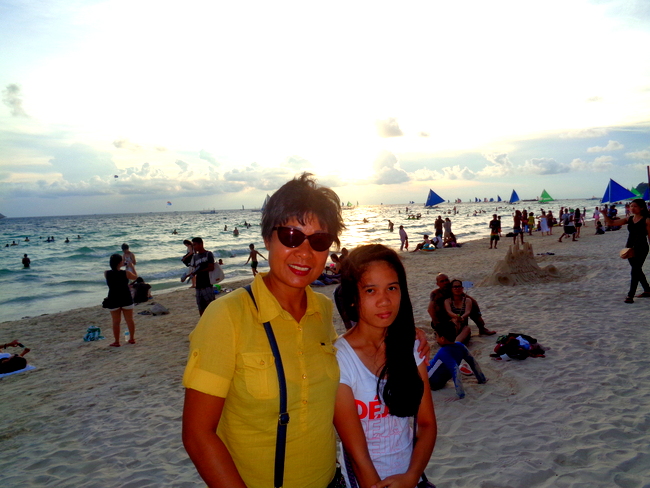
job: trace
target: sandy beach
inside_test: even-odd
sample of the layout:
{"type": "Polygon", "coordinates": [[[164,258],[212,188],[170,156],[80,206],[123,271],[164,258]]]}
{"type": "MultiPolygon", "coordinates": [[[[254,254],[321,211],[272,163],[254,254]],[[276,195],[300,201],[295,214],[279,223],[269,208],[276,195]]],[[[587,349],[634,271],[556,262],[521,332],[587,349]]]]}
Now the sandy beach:
{"type": "MultiPolygon", "coordinates": [[[[617,256],[627,237],[627,230],[596,236],[591,222],[577,242],[557,242],[561,229],[555,227],[553,236],[526,236],[540,266],[554,265],[558,276],[516,286],[474,286],[468,292],[478,300],[488,327],[501,333],[520,332],[536,337],[547,349],[546,357],[498,363],[490,358],[497,336],[472,338],[470,349],[490,381],[479,386],[473,378],[465,381],[467,397],[457,401],[452,386],[433,393],[439,430],[437,443],[426,473],[439,488],[464,487],[499,488],[568,487],[650,487],[650,362],[647,357],[650,344],[650,299],[638,298],[633,305],[623,303],[629,280],[629,265],[617,256]]],[[[136,316],[137,344],[111,348],[110,315],[99,306],[0,323],[0,343],[17,339],[32,349],[27,358],[38,369],[0,380],[3,401],[0,410],[0,468],[3,486],[112,487],[186,487],[203,486],[181,443],[182,375],[188,350],[188,335],[199,320],[192,289],[157,295],[154,299],[171,310],[168,316],[136,316]],[[106,340],[86,343],[81,339],[90,325],[99,325],[106,340]]],[[[439,271],[478,284],[492,273],[497,261],[505,256],[512,239],[502,238],[498,250],[489,250],[487,239],[472,241],[461,248],[439,250],[432,253],[403,253],[417,325],[431,333],[427,311],[428,297],[439,271]]],[[[330,297],[334,286],[316,289],[330,297]]],[[[136,312],[149,308],[145,303],[136,307],[136,312]]],[[[432,354],[438,348],[432,340],[432,354]]],[[[340,319],[334,324],[342,331],[340,319]]]]}

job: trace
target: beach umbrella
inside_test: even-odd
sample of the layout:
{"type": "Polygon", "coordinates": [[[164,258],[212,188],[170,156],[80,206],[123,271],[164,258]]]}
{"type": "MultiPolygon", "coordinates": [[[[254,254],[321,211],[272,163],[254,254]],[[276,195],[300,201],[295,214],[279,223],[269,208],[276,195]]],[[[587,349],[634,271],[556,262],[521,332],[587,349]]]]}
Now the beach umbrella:
{"type": "Polygon", "coordinates": [[[610,203],[632,198],[636,198],[636,195],[612,179],[610,179],[604,195],[602,199],[601,198],[601,203],[610,203]]]}

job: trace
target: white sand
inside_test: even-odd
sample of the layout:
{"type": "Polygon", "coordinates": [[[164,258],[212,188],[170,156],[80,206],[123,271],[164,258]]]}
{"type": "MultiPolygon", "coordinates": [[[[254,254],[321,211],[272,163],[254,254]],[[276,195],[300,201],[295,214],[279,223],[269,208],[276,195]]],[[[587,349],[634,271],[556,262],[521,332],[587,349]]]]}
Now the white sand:
{"type": "MultiPolygon", "coordinates": [[[[473,338],[470,348],[490,380],[485,386],[466,379],[467,398],[456,401],[452,386],[433,393],[440,433],[427,473],[438,488],[461,487],[502,488],[561,487],[650,487],[650,373],[648,355],[650,339],[650,299],[637,299],[633,305],[623,303],[629,280],[629,265],[617,256],[626,239],[626,230],[593,237],[594,227],[588,226],[579,242],[557,242],[558,235],[525,237],[533,244],[535,253],[554,252],[553,256],[536,256],[541,266],[555,264],[561,275],[555,282],[511,287],[476,287],[469,291],[480,303],[487,325],[500,333],[521,332],[534,336],[548,348],[547,357],[499,363],[490,359],[496,336],[473,338]]],[[[191,289],[158,296],[172,314],[158,317],[136,315],[137,344],[113,348],[108,311],[95,307],[0,324],[0,342],[18,339],[33,350],[27,357],[37,370],[0,380],[3,403],[0,409],[0,467],[2,486],[121,487],[203,486],[181,443],[182,377],[188,346],[187,336],[199,319],[191,289]],[[99,325],[107,340],[85,344],[81,339],[89,325],[99,325]]],[[[490,273],[497,259],[503,257],[511,240],[503,238],[499,250],[487,250],[487,240],[472,242],[460,249],[447,249],[430,253],[404,254],[417,325],[428,330],[427,300],[439,271],[477,283],[490,273]]],[[[319,290],[331,295],[333,286],[319,290]]]]}

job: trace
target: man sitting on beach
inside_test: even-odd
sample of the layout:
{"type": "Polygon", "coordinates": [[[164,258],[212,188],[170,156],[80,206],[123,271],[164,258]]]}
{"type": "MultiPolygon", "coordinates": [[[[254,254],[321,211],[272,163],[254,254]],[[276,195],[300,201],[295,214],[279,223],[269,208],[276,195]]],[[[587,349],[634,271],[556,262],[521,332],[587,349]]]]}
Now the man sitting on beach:
{"type": "MultiPolygon", "coordinates": [[[[436,278],[437,289],[433,290],[430,295],[430,300],[428,308],[428,312],[432,320],[431,325],[434,330],[440,324],[448,322],[449,318],[444,305],[445,300],[452,297],[451,283],[447,275],[443,273],[439,273],[436,278]]],[[[467,296],[472,303],[469,317],[477,326],[479,330],[479,335],[493,335],[497,332],[486,328],[485,323],[482,317],[478,304],[474,298],[467,296]]]]}

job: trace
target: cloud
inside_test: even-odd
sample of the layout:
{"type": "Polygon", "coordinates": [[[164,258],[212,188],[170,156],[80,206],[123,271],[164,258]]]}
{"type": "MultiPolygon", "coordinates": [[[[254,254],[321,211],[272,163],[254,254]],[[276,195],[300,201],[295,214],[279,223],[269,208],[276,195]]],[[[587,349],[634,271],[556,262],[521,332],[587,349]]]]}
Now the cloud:
{"type": "Polygon", "coordinates": [[[162,146],[155,146],[154,149],[159,152],[166,152],[167,150],[167,148],[162,146]]]}
{"type": "Polygon", "coordinates": [[[397,157],[388,151],[383,151],[374,161],[373,166],[375,173],[371,180],[372,183],[379,184],[396,184],[406,182],[410,180],[408,173],[400,168],[399,169],[397,157]]]}
{"type": "Polygon", "coordinates": [[[607,135],[609,131],[605,128],[590,128],[586,129],[583,129],[571,131],[560,136],[562,138],[589,138],[602,137],[607,135]]]}
{"type": "Polygon", "coordinates": [[[380,137],[385,138],[395,137],[399,137],[404,135],[402,131],[399,126],[396,118],[389,118],[385,120],[378,120],[376,123],[378,133],[380,137]]]}
{"type": "Polygon", "coordinates": [[[650,161],[650,149],[646,149],[644,150],[636,151],[634,152],[626,153],[625,156],[632,159],[644,161],[650,161]]]}
{"type": "Polygon", "coordinates": [[[49,160],[53,170],[60,173],[64,179],[73,182],[86,180],[95,176],[112,175],[117,173],[117,167],[113,161],[110,153],[104,151],[100,151],[88,145],[77,143],[69,146],[58,148],[53,148],[55,157],[49,160]]]}
{"type": "Polygon", "coordinates": [[[312,167],[312,164],[307,160],[299,156],[294,155],[287,158],[283,165],[287,167],[292,168],[297,171],[303,171],[308,169],[312,167]]]}
{"type": "Polygon", "coordinates": [[[419,132],[418,136],[421,137],[425,138],[430,137],[430,134],[424,131],[420,131],[422,132],[419,132]]]}
{"type": "Polygon", "coordinates": [[[175,163],[177,165],[181,168],[181,171],[184,172],[188,171],[189,167],[189,164],[181,160],[176,160],[175,163]]]}
{"type": "Polygon", "coordinates": [[[416,181],[430,181],[442,179],[444,176],[444,174],[436,170],[432,170],[427,168],[421,168],[411,173],[410,174],[412,179],[416,181]]]}
{"type": "Polygon", "coordinates": [[[520,168],[523,172],[541,175],[549,175],[565,173],[569,172],[571,170],[571,166],[563,163],[558,163],[555,159],[549,158],[532,158],[534,159],[527,160],[524,165],[520,168]]]}
{"type": "Polygon", "coordinates": [[[603,98],[599,96],[593,96],[589,98],[585,101],[592,103],[590,102],[598,102],[603,100],[603,98]]]}
{"type": "Polygon", "coordinates": [[[199,154],[199,158],[204,160],[214,165],[218,165],[218,163],[216,159],[212,154],[208,152],[203,149],[201,149],[199,154]]]}
{"type": "Polygon", "coordinates": [[[277,189],[295,176],[295,172],[283,167],[264,168],[253,162],[251,165],[242,169],[235,169],[224,173],[224,180],[229,183],[241,189],[248,188],[252,188],[267,191],[273,191],[277,189]]]}
{"type": "Polygon", "coordinates": [[[615,166],[610,162],[615,160],[610,156],[601,156],[594,159],[594,161],[590,162],[585,161],[579,158],[574,159],[569,164],[570,168],[575,171],[587,171],[604,172],[611,171],[615,166]]]}
{"type": "Polygon", "coordinates": [[[11,109],[11,115],[20,117],[20,116],[24,117],[28,116],[22,105],[21,90],[20,86],[17,84],[8,84],[3,92],[3,103],[11,109]]]}
{"type": "Polygon", "coordinates": [[[593,153],[596,152],[601,152],[619,150],[624,149],[624,145],[616,141],[609,140],[608,144],[604,147],[600,146],[595,146],[587,148],[587,152],[593,153]]]}
{"type": "Polygon", "coordinates": [[[461,169],[459,165],[448,167],[443,168],[444,175],[446,179],[455,180],[471,180],[476,177],[476,173],[465,167],[461,169]]]}
{"type": "Polygon", "coordinates": [[[127,149],[133,151],[138,151],[142,149],[143,148],[139,145],[135,143],[130,142],[129,140],[125,138],[126,139],[119,139],[114,141],[113,144],[116,148],[121,149],[127,149]]]}
{"type": "Polygon", "coordinates": [[[514,169],[514,165],[509,159],[507,154],[504,153],[500,154],[489,154],[484,156],[491,164],[485,166],[482,170],[477,173],[479,176],[494,177],[498,177],[508,175],[512,173],[514,169]]]}

